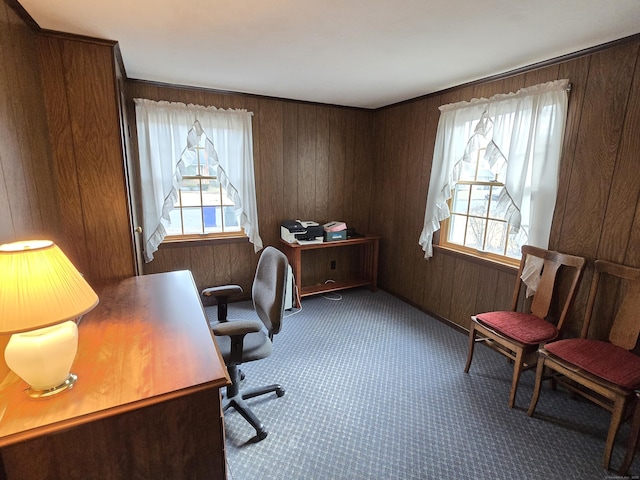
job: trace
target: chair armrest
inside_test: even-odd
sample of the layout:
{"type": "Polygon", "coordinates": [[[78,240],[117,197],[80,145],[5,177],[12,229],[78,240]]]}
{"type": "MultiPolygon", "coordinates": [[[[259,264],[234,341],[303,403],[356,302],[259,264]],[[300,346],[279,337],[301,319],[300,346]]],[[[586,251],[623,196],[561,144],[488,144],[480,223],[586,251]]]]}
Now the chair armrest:
{"type": "Polygon", "coordinates": [[[207,288],[202,291],[202,295],[209,297],[211,296],[216,297],[224,297],[235,296],[239,295],[243,293],[243,289],[238,285],[225,285],[223,286],[219,286],[207,288]]]}
{"type": "Polygon", "coordinates": [[[242,362],[243,347],[244,339],[247,334],[262,331],[263,325],[261,322],[253,320],[236,320],[229,322],[225,321],[212,326],[212,331],[215,336],[228,336],[230,339],[230,347],[229,360],[225,359],[228,365],[231,364],[235,365],[242,362]]]}
{"type": "Polygon", "coordinates": [[[213,333],[217,336],[234,336],[241,335],[243,336],[249,333],[253,333],[261,331],[263,326],[262,322],[251,320],[236,320],[234,321],[219,323],[212,326],[213,333]]]}
{"type": "Polygon", "coordinates": [[[204,306],[210,306],[212,301],[208,300],[214,297],[218,306],[217,311],[217,318],[219,322],[225,322],[227,319],[227,307],[229,296],[237,296],[243,293],[243,289],[238,285],[225,285],[223,286],[217,286],[204,289],[201,293],[201,298],[204,306]]]}

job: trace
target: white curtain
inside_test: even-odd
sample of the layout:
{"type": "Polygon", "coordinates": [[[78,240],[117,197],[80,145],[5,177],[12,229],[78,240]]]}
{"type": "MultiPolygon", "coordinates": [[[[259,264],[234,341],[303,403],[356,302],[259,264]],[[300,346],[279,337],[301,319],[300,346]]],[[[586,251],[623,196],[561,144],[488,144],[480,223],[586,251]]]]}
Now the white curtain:
{"type": "Polygon", "coordinates": [[[437,131],[423,228],[419,241],[427,259],[432,256],[432,236],[440,227],[440,222],[451,215],[447,203],[460,171],[461,162],[465,161],[470,151],[480,143],[486,146],[485,158],[489,161],[492,171],[505,186],[499,200],[499,206],[505,213],[505,217],[513,232],[518,232],[521,226],[527,226],[528,244],[547,249],[556,198],[559,166],[567,112],[569,80],[559,80],[519,90],[515,93],[497,95],[488,99],[479,99],[440,106],[441,113],[437,131]]]}
{"type": "Polygon", "coordinates": [[[143,229],[145,262],[151,261],[154,253],[166,235],[165,227],[170,224],[169,213],[174,207],[181,178],[181,171],[184,167],[181,157],[187,148],[189,135],[204,133],[213,144],[215,149],[213,156],[218,159],[217,170],[218,179],[234,203],[240,226],[253,244],[256,252],[262,248],[262,241],[259,234],[254,171],[251,113],[244,110],[225,110],[209,107],[163,101],[159,102],[143,99],[135,99],[141,182],[143,229]]]}

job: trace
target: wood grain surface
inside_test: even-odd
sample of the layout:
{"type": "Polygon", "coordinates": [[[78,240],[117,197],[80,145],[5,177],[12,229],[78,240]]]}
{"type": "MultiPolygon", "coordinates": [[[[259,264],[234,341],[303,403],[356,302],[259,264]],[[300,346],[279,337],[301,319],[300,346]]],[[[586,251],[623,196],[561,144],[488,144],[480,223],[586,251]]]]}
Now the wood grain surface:
{"type": "Polygon", "coordinates": [[[133,277],[99,291],[100,304],[80,321],[78,352],[72,370],[78,377],[77,383],[72,389],[47,400],[33,401],[25,395],[26,384],[11,372],[2,384],[0,434],[0,447],[33,438],[61,431],[68,428],[186,395],[196,390],[220,388],[228,383],[226,369],[215,344],[190,273],[184,270],[162,274],[133,277]]]}
{"type": "MultiPolygon", "coordinates": [[[[253,112],[254,149],[260,230],[265,245],[278,245],[280,221],[288,219],[341,220],[363,232],[381,234],[379,285],[419,307],[464,327],[479,310],[506,308],[515,270],[437,249],[434,258],[426,262],[417,243],[422,225],[440,104],[494,95],[565,77],[572,83],[559,178],[560,182],[549,247],[588,258],[589,262],[570,317],[573,331],[580,326],[594,259],[601,258],[640,267],[640,179],[638,126],[640,122],[640,36],[635,36],[560,59],[376,110],[365,110],[129,80],[124,82],[129,125],[134,126],[133,97],[247,109],[253,112]],[[495,290],[485,283],[494,280],[498,278],[495,290]]],[[[117,105],[113,43],[31,33],[6,5],[0,13],[0,61],[9,68],[0,70],[0,118],[3,124],[2,176],[0,199],[9,202],[12,210],[0,209],[0,233],[4,239],[19,237],[32,233],[54,236],[90,278],[110,278],[134,272],[130,230],[117,105]],[[31,135],[28,146],[22,131],[31,125],[49,130],[49,135],[31,135]],[[58,180],[53,184],[36,176],[41,168],[49,169],[58,180]],[[47,108],[43,108],[36,75],[40,74],[47,108]],[[33,79],[26,83],[17,71],[28,71],[33,79]]],[[[258,256],[246,241],[164,246],[142,271],[150,273],[180,269],[192,269],[198,288],[234,281],[249,290],[258,256]]],[[[349,259],[309,252],[311,281],[320,282],[350,274],[349,259]],[[336,271],[328,266],[336,259],[336,271]]],[[[131,163],[136,161],[135,128],[131,128],[131,163]]]]}

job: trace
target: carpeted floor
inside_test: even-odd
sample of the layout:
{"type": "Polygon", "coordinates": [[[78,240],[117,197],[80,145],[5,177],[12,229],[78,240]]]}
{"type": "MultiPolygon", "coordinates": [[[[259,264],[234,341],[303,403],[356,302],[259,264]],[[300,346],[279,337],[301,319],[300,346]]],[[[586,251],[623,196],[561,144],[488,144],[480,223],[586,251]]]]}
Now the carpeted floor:
{"type": "MultiPolygon", "coordinates": [[[[249,402],[270,433],[262,442],[254,442],[255,431],[232,409],[225,413],[229,480],[476,479],[579,480],[620,478],[600,467],[610,416],[606,411],[581,399],[571,399],[564,390],[553,391],[545,385],[533,419],[525,415],[533,388],[534,371],[523,373],[514,410],[507,407],[512,368],[504,357],[479,344],[469,374],[463,374],[468,337],[386,293],[355,289],[325,298],[321,296],[304,298],[302,312],[284,319],[282,332],[275,337],[273,354],[267,359],[243,365],[245,386],[257,386],[280,382],[287,392],[281,399],[272,394],[249,402]]],[[[629,428],[621,427],[611,465],[616,469],[622,460],[629,428]]],[[[229,318],[255,318],[250,301],[230,305],[229,318]]],[[[640,472],[640,459],[630,469],[637,476],[640,472]]],[[[208,308],[209,319],[215,317],[215,308],[208,308]]]]}

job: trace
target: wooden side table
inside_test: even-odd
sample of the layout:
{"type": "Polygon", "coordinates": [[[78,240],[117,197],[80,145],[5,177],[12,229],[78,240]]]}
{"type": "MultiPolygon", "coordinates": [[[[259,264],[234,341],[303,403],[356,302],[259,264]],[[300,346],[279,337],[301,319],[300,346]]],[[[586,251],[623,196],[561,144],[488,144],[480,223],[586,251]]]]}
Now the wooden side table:
{"type": "Polygon", "coordinates": [[[305,244],[289,243],[281,239],[284,252],[287,256],[295,278],[296,287],[300,298],[321,293],[335,291],[362,286],[367,286],[374,292],[377,288],[378,260],[380,236],[368,235],[361,237],[331,242],[313,243],[305,244]],[[302,285],[302,252],[311,250],[349,247],[350,246],[360,246],[359,270],[358,275],[347,280],[325,284],[306,286],[302,285]]]}

